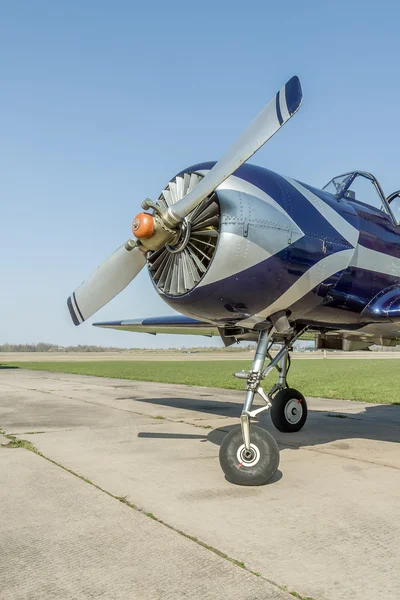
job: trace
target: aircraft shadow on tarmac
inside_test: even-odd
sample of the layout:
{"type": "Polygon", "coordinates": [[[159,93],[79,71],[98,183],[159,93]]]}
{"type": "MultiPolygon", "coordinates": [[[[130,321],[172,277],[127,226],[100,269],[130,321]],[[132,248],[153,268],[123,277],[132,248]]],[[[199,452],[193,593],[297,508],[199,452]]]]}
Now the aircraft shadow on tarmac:
{"type": "MultiPolygon", "coordinates": [[[[299,433],[282,433],[276,430],[267,411],[261,414],[258,420],[258,424],[268,430],[277,440],[281,448],[289,447],[293,449],[309,446],[340,442],[336,447],[345,450],[350,446],[344,440],[362,439],[367,440],[393,442],[400,443],[400,406],[392,405],[370,405],[363,412],[356,414],[351,413],[309,410],[307,423],[299,433]]],[[[166,407],[170,407],[232,418],[239,419],[242,408],[240,404],[233,402],[217,402],[205,399],[197,400],[185,398],[169,397],[165,398],[135,398],[135,401],[166,407]]],[[[234,427],[238,425],[239,421],[234,424],[226,425],[221,421],[221,426],[202,434],[149,433],[145,432],[139,433],[139,437],[148,438],[181,439],[197,439],[220,445],[224,436],[234,427]]],[[[203,425],[207,425],[206,419],[203,425]]]]}

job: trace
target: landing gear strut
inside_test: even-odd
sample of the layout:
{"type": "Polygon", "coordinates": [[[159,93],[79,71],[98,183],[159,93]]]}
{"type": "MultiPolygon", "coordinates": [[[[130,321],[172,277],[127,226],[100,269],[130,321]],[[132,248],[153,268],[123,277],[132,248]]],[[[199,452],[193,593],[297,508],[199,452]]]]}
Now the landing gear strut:
{"type": "Polygon", "coordinates": [[[273,423],[278,430],[284,432],[292,432],[299,431],[304,425],[307,418],[307,405],[303,396],[298,391],[288,387],[286,377],[290,363],[289,352],[294,342],[304,333],[305,328],[289,337],[273,359],[269,351],[273,342],[274,330],[260,332],[256,351],[251,370],[247,372],[239,372],[234,375],[247,381],[246,390],[246,397],[241,417],[241,425],[233,429],[224,439],[220,448],[219,458],[221,467],[229,481],[241,485],[261,485],[267,483],[276,473],[279,463],[279,450],[275,439],[265,430],[257,426],[250,427],[250,419],[255,417],[265,410],[271,409],[271,418],[273,423]],[[266,394],[261,386],[261,381],[276,367],[279,373],[278,383],[266,394]],[[256,392],[265,401],[265,405],[252,411],[252,406],[256,392]],[[266,356],[270,361],[268,366],[263,369],[266,356]]]}

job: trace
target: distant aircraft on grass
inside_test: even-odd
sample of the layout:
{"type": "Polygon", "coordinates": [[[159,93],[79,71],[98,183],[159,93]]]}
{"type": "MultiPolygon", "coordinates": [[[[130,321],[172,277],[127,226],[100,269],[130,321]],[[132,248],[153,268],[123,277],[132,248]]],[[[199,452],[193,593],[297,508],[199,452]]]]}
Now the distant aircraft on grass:
{"type": "Polygon", "coordinates": [[[67,300],[73,323],[80,325],[124,289],[146,265],[156,291],[168,305],[183,314],[176,316],[94,323],[100,327],[139,332],[220,336],[226,345],[242,340],[258,342],[251,371],[235,373],[237,377],[246,379],[247,391],[240,424],[225,437],[220,448],[220,464],[228,480],[241,485],[262,485],[274,476],[279,464],[279,450],[273,437],[264,429],[250,424],[250,420],[270,408],[272,421],[281,432],[298,432],[307,420],[307,405],[303,394],[287,385],[291,346],[305,331],[316,332],[318,348],[363,349],[375,344],[395,345],[400,337],[400,190],[386,197],[377,179],[370,173],[355,171],[333,178],[324,188],[320,189],[245,162],[298,111],[302,101],[300,80],[294,76],[275,96],[219,161],[201,163],[182,170],[167,185],[155,203],[147,199],[141,204],[144,210],[134,218],[132,229],[136,239],[127,241],[90,276],[67,300]],[[279,380],[267,394],[260,385],[276,366],[279,380]],[[271,345],[279,341],[283,347],[273,359],[270,353],[271,345]],[[256,410],[252,406],[257,393],[265,404],[256,410]]]}

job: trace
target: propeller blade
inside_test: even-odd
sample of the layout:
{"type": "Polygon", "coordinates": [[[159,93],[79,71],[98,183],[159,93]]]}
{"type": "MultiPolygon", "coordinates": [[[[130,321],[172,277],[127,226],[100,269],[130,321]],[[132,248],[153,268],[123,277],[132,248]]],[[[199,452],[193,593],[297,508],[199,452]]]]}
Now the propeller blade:
{"type": "Polygon", "coordinates": [[[165,215],[166,221],[172,225],[180,222],[258,150],[295,114],[301,105],[302,97],[301,85],[298,77],[294,75],[265,107],[225,154],[197,185],[180,200],[170,207],[165,215]]]}
{"type": "Polygon", "coordinates": [[[85,321],[116,296],[137,276],[146,263],[146,259],[145,255],[133,241],[129,240],[128,242],[120,247],[89,276],[75,291],[68,299],[67,304],[74,324],[78,325],[85,321]]]}

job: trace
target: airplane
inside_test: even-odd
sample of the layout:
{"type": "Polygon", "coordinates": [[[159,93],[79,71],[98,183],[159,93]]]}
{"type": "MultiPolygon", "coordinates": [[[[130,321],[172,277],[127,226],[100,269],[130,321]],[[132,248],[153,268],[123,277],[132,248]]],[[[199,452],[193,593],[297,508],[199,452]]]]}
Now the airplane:
{"type": "Polygon", "coordinates": [[[279,466],[279,449],[272,435],[251,421],[264,411],[270,410],[272,422],[280,432],[298,432],[307,421],[307,402],[299,391],[289,387],[287,377],[293,344],[306,332],[315,333],[317,348],[352,350],[367,349],[373,344],[395,345],[400,338],[400,190],[386,197],[377,179],[368,172],[354,171],[334,178],[320,189],[247,162],[300,108],[303,96],[299,79],[295,75],[286,83],[218,162],[203,162],[184,169],[169,181],[156,202],[146,199],[131,226],[135,239],[130,239],[103,263],[67,300],[74,325],[81,324],[124,289],[146,265],[155,290],[167,304],[180,314],[174,316],[95,323],[98,327],[136,332],[220,336],[226,346],[241,341],[257,341],[251,370],[234,374],[246,381],[246,395],[240,421],[223,439],[219,454],[220,464],[227,480],[238,485],[263,485],[272,479],[279,466]],[[261,383],[276,367],[279,379],[266,394],[261,383]],[[273,357],[270,350],[275,343],[281,343],[280,351],[273,357]],[[264,401],[261,407],[253,408],[256,394],[264,401]]]}

